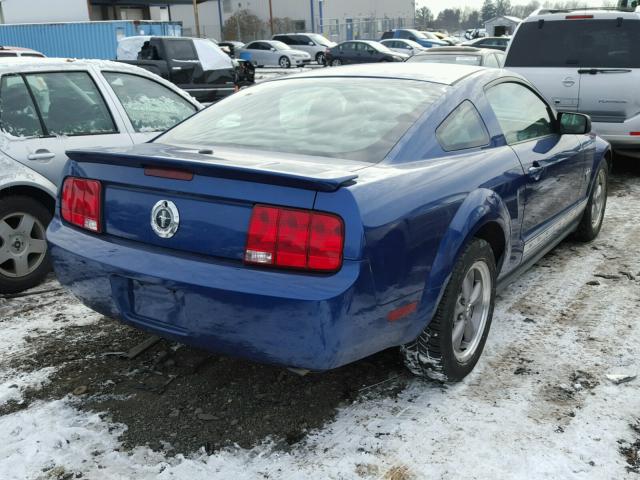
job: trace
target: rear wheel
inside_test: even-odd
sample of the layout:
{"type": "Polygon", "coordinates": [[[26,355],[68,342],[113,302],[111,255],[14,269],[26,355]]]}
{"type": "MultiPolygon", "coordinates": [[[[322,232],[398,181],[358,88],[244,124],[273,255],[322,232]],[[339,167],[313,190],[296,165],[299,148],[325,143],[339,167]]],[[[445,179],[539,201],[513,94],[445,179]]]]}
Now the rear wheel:
{"type": "Polygon", "coordinates": [[[574,236],[577,240],[585,242],[591,241],[597,237],[601,228],[606,207],[608,188],[608,163],[604,161],[598,170],[589,200],[580,223],[575,231],[574,236]]]}
{"type": "Polygon", "coordinates": [[[334,59],[331,61],[331,65],[334,66],[340,66],[342,65],[342,61],[339,59],[334,59]]]}
{"type": "Polygon", "coordinates": [[[279,60],[279,66],[282,68],[287,68],[287,69],[291,67],[291,62],[288,57],[284,56],[281,56],[279,60]]]}
{"type": "Polygon", "coordinates": [[[317,53],[315,58],[316,62],[320,65],[324,65],[325,61],[325,57],[324,53],[320,52],[318,53],[317,53]]]}
{"type": "Polygon", "coordinates": [[[50,270],[50,260],[45,235],[46,228],[51,219],[51,214],[45,206],[30,197],[20,196],[9,196],[0,200],[0,293],[14,293],[37,286],[45,277],[50,270]]]}
{"type": "Polygon", "coordinates": [[[466,248],[456,263],[448,285],[432,320],[417,339],[401,348],[405,363],[412,373],[441,381],[459,381],[472,371],[482,353],[491,324],[495,299],[496,266],[492,249],[486,241],[475,238],[466,248]]]}

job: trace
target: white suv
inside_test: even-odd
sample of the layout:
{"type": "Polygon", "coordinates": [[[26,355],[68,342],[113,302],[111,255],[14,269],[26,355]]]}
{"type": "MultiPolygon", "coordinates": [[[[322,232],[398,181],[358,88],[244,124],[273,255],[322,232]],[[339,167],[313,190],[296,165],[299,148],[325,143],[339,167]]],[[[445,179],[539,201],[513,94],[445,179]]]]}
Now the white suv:
{"type": "Polygon", "coordinates": [[[329,40],[320,34],[310,33],[301,34],[297,33],[292,33],[290,34],[280,34],[274,35],[272,39],[282,42],[288,45],[293,49],[304,51],[308,53],[318,64],[325,64],[325,51],[337,45],[336,43],[329,40]]]}
{"type": "Polygon", "coordinates": [[[610,142],[615,149],[640,158],[640,14],[622,9],[610,10],[553,10],[543,9],[535,12],[518,27],[507,51],[505,67],[522,75],[534,84],[558,110],[580,112],[591,116],[594,131],[610,142]]]}

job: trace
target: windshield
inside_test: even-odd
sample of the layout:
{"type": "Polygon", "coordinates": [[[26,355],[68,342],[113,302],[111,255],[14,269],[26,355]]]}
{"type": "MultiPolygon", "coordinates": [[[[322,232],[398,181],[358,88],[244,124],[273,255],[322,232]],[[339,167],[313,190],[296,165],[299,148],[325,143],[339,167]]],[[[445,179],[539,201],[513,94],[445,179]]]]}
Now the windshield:
{"type": "Polygon", "coordinates": [[[336,45],[335,43],[327,39],[323,36],[318,34],[307,34],[310,38],[318,44],[322,46],[328,47],[332,47],[336,45]]]}
{"type": "Polygon", "coordinates": [[[464,55],[442,54],[426,54],[424,55],[416,55],[407,59],[407,62],[420,63],[435,63],[458,64],[478,66],[481,64],[481,56],[477,55],[464,55]]]}
{"type": "Polygon", "coordinates": [[[272,41],[268,43],[277,50],[287,50],[291,49],[291,47],[282,42],[278,41],[272,41]]]}
{"type": "Polygon", "coordinates": [[[447,86],[410,80],[347,77],[343,78],[304,78],[267,82],[239,92],[197,114],[155,140],[159,143],[187,146],[227,146],[373,162],[381,161],[407,130],[428,107],[444,93],[447,86]]]}

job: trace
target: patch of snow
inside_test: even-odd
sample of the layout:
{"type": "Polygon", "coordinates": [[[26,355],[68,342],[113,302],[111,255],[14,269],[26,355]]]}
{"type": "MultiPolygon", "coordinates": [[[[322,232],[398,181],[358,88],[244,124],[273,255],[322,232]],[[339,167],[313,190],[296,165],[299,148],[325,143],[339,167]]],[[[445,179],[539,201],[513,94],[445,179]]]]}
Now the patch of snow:
{"type": "Polygon", "coordinates": [[[28,373],[22,372],[18,373],[14,372],[2,372],[1,376],[4,377],[0,384],[0,406],[10,401],[15,401],[22,403],[24,390],[32,388],[37,389],[47,384],[51,375],[56,371],[56,367],[47,367],[28,373]]]}

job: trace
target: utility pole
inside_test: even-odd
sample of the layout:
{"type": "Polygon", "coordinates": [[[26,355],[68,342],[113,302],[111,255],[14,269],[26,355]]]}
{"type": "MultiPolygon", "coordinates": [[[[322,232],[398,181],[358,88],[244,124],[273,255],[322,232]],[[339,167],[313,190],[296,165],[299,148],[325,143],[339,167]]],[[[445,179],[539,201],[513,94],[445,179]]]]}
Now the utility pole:
{"type": "Polygon", "coordinates": [[[197,0],[193,0],[194,17],[196,32],[196,37],[200,38],[200,24],[199,19],[198,4],[197,0]]]}
{"type": "Polygon", "coordinates": [[[272,0],[269,0],[269,19],[271,36],[275,35],[274,34],[273,21],[272,4],[272,0]]]}

